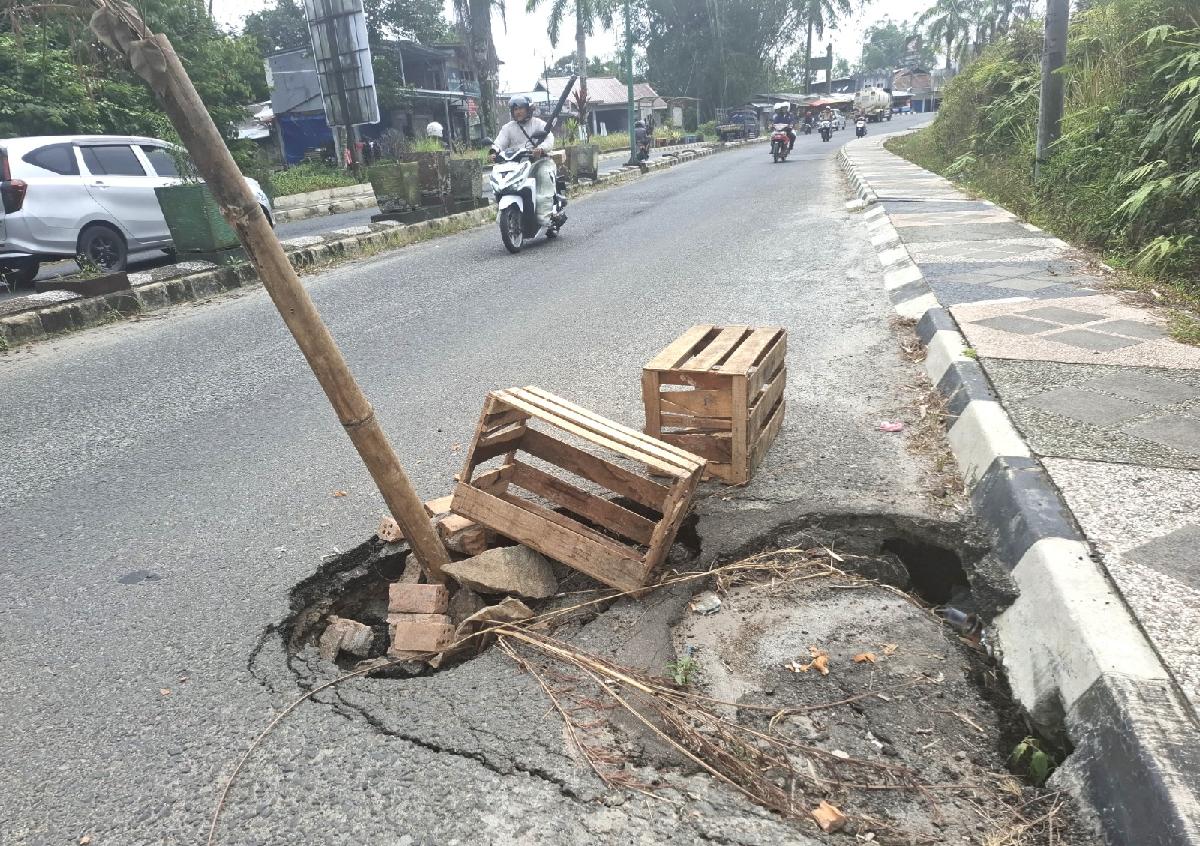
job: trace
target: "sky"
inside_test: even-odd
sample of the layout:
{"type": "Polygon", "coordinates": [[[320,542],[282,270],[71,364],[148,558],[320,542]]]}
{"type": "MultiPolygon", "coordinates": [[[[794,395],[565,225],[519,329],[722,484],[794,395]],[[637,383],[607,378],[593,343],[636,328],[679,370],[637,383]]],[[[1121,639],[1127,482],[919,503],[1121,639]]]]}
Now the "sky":
{"type": "MultiPolygon", "coordinates": [[[[494,36],[501,61],[500,77],[501,91],[530,90],[543,74],[543,65],[551,64],[558,58],[573,50],[573,24],[566,20],[557,49],[551,46],[546,34],[544,12],[526,13],[523,0],[508,0],[505,20],[495,19],[494,36]]],[[[813,55],[823,55],[826,42],[833,41],[835,59],[846,58],[852,65],[860,53],[862,34],[873,22],[886,15],[897,21],[914,18],[931,5],[932,0],[882,0],[841,21],[836,30],[828,31],[819,44],[814,36],[813,55]]],[[[243,17],[270,4],[270,0],[213,0],[214,15],[225,25],[240,28],[243,17]]],[[[617,51],[620,32],[600,32],[587,40],[588,54],[607,58],[617,51]]],[[[805,35],[801,31],[794,47],[802,49],[805,35]]],[[[447,2],[446,17],[453,21],[452,6],[447,2]]]]}

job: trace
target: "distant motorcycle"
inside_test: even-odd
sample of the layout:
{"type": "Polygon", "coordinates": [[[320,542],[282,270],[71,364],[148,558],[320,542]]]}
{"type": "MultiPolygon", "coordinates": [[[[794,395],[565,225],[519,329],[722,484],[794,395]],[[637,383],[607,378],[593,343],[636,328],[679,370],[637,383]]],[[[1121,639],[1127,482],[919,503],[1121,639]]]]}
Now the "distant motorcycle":
{"type": "Polygon", "coordinates": [[[801,128],[804,135],[810,135],[812,131],[812,125],[811,121],[806,119],[803,123],[801,128]]]}
{"type": "Polygon", "coordinates": [[[773,131],[771,141],[771,152],[774,162],[778,163],[786,159],[790,151],[790,137],[788,133],[788,125],[777,123],[773,125],[773,131]]]}
{"type": "Polygon", "coordinates": [[[866,119],[860,118],[856,122],[855,126],[856,132],[856,137],[864,137],[867,133],[866,119]]]}
{"type": "Polygon", "coordinates": [[[648,142],[643,140],[638,143],[637,148],[637,157],[638,161],[646,161],[649,157],[649,147],[648,142]]]}
{"type": "Polygon", "coordinates": [[[833,130],[832,127],[832,122],[828,120],[823,120],[818,123],[818,128],[823,142],[827,142],[831,139],[833,130]]]}

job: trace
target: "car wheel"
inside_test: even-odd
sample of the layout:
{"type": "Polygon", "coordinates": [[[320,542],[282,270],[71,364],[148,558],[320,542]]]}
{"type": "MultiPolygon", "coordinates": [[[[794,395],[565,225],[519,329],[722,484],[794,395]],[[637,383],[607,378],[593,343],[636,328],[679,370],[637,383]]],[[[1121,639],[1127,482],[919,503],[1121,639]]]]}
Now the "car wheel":
{"type": "Polygon", "coordinates": [[[77,256],[84,261],[88,262],[105,271],[112,272],[124,270],[127,264],[128,252],[124,237],[114,228],[105,224],[91,224],[80,233],[77,249],[77,256]]]}
{"type": "Polygon", "coordinates": [[[11,264],[0,266],[0,276],[14,290],[19,287],[28,286],[33,283],[40,270],[40,262],[34,259],[15,261],[11,264]]]}

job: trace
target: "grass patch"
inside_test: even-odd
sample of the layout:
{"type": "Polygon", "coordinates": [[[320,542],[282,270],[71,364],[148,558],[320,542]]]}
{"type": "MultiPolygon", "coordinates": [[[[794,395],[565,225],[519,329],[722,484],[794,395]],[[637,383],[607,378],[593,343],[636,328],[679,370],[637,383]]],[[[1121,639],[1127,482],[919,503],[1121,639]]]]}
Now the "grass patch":
{"type": "Polygon", "coordinates": [[[273,174],[271,180],[277,197],[335,188],[352,186],[360,183],[348,169],[333,168],[321,163],[306,162],[294,166],[286,170],[273,174]]]}

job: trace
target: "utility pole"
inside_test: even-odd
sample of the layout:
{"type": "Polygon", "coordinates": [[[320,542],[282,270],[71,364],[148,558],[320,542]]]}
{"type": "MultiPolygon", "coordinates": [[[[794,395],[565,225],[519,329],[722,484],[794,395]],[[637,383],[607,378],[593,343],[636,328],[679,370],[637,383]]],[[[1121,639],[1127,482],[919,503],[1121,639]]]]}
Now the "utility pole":
{"type": "Polygon", "coordinates": [[[1064,102],[1064,81],[1060,70],[1065,63],[1070,6],[1070,0],[1047,0],[1047,7],[1041,69],[1041,82],[1034,172],[1035,180],[1040,176],[1042,166],[1050,159],[1050,149],[1060,136],[1064,102]]]}
{"type": "Polygon", "coordinates": [[[248,257],[382,495],[431,582],[445,582],[442,568],[448,564],[448,555],[371,407],[253,195],[167,37],[150,31],[129,3],[91,0],[96,9],[89,27],[107,47],[127,57],[132,67],[154,91],[230,225],[236,231],[248,257]]]}
{"type": "Polygon", "coordinates": [[[628,100],[627,111],[628,131],[630,143],[630,158],[627,164],[631,166],[637,166],[637,148],[634,125],[635,117],[632,47],[632,20],[630,0],[624,0],[624,17],[626,41],[625,50],[625,59],[627,78],[627,94],[628,100]]]}
{"type": "Polygon", "coordinates": [[[831,96],[832,92],[833,51],[832,41],[827,45],[826,56],[827,65],[826,70],[826,94],[831,96]]]}

